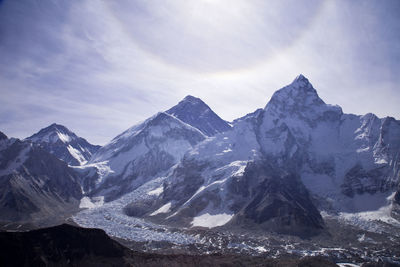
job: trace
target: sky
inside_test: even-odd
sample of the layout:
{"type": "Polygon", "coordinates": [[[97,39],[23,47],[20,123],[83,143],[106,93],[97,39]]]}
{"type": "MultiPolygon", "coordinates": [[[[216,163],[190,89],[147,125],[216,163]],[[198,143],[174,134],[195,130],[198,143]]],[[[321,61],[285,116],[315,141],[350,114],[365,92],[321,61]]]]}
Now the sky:
{"type": "Polygon", "coordinates": [[[325,102],[341,106],[344,112],[362,115],[371,112],[381,117],[390,116],[400,119],[400,1],[342,0],[331,1],[301,0],[123,0],[116,1],[94,0],[0,0],[0,130],[10,137],[25,138],[55,122],[63,125],[94,144],[105,144],[121,132],[156,113],[171,108],[187,95],[199,96],[223,119],[230,121],[265,106],[275,91],[288,84],[301,73],[307,77],[325,102]]]}

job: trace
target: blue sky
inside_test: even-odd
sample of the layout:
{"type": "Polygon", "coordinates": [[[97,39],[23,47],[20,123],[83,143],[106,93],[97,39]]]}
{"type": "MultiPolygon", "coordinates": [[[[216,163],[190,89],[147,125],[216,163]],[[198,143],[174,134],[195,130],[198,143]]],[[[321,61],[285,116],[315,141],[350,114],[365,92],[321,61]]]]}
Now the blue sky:
{"type": "Polygon", "coordinates": [[[202,98],[223,119],[232,120],[266,105],[274,91],[288,84],[300,73],[308,77],[325,103],[340,105],[346,113],[364,114],[371,111],[381,117],[388,116],[400,117],[400,1],[392,0],[379,1],[359,0],[350,1],[282,0],[271,1],[219,0],[122,0],[116,1],[90,0],[0,0],[0,130],[10,136],[24,138],[54,122],[61,123],[94,144],[104,144],[122,131],[159,111],[167,109],[189,94],[202,98]]]}

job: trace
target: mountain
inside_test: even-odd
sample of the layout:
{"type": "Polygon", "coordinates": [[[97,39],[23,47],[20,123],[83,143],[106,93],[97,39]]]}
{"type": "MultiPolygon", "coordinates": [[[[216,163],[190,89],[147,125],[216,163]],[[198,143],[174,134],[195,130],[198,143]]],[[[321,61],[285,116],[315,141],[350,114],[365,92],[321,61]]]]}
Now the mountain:
{"type": "Polygon", "coordinates": [[[37,225],[48,225],[60,221],[63,217],[68,216],[77,211],[82,194],[81,188],[79,182],[80,178],[78,174],[65,163],[46,151],[40,146],[28,141],[23,141],[13,138],[9,139],[2,136],[0,143],[0,221],[5,223],[10,222],[16,222],[27,223],[37,225]]]}
{"type": "Polygon", "coordinates": [[[160,112],[143,122],[132,127],[113,139],[110,143],[106,145],[97,151],[85,168],[89,168],[94,167],[98,168],[97,181],[98,187],[92,191],[91,195],[105,195],[106,200],[114,199],[122,195],[135,189],[146,182],[161,175],[180,161],[185,153],[195,145],[206,138],[201,131],[164,112],[160,112]]]}
{"type": "Polygon", "coordinates": [[[218,133],[224,132],[232,128],[226,121],[225,121],[220,118],[217,114],[212,111],[210,107],[206,104],[199,98],[188,95],[181,101],[177,105],[166,111],[166,113],[171,115],[192,126],[198,129],[207,136],[212,136],[218,133]]]}
{"type": "Polygon", "coordinates": [[[230,227],[261,228],[266,230],[299,235],[318,233],[325,226],[319,211],[331,213],[376,211],[383,207],[394,205],[391,197],[399,186],[400,122],[392,118],[379,119],[374,115],[357,116],[343,113],[340,107],[326,104],[319,96],[309,81],[303,75],[299,75],[291,84],[275,92],[265,108],[234,121],[232,130],[221,133],[200,143],[185,155],[179,165],[169,172],[158,194],[150,202],[147,198],[143,204],[137,201],[129,204],[126,209],[129,214],[139,216],[135,211],[146,205],[147,211],[141,215],[156,222],[167,222],[172,225],[191,227],[199,226],[211,228],[219,226],[230,227]]]}
{"type": "MultiPolygon", "coordinates": [[[[368,254],[373,253],[372,259],[398,253],[396,249],[390,250],[400,237],[397,233],[400,226],[400,177],[399,166],[400,144],[400,122],[392,117],[379,118],[373,114],[357,115],[344,113],[340,107],[326,104],[306,77],[299,75],[293,82],[275,92],[264,107],[233,121],[226,130],[216,130],[222,123],[218,120],[208,124],[205,114],[214,114],[201,100],[188,96],[167,112],[160,112],[125,131],[92,155],[87,164],[72,166],[50,154],[41,143],[28,140],[9,139],[0,133],[0,213],[8,221],[32,221],[63,212],[69,215],[80,207],[86,209],[74,215],[74,221],[82,226],[103,228],[109,234],[126,240],[142,242],[138,246],[144,249],[163,249],[173,243],[172,247],[204,252],[217,251],[236,251],[271,255],[290,250],[297,255],[337,255],[342,259],[367,256],[358,247],[368,247],[368,254]],[[378,243],[387,248],[387,253],[376,252],[375,248],[378,243]],[[204,125],[212,127],[213,135],[205,130],[204,125]]],[[[44,140],[67,140],[66,133],[58,130],[44,140]]]]}
{"type": "Polygon", "coordinates": [[[74,133],[69,130],[64,126],[60,125],[54,123],[31,136],[25,139],[35,143],[39,144],[46,150],[60,159],[66,162],[70,165],[74,166],[78,166],[87,163],[90,158],[100,147],[100,146],[90,144],[83,138],[79,137],[74,133]]]}

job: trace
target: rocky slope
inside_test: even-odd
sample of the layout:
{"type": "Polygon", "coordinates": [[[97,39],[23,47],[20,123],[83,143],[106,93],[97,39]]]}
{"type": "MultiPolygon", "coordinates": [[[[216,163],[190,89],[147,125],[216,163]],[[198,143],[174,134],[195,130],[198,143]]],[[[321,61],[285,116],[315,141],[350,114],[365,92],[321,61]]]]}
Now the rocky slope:
{"type": "Polygon", "coordinates": [[[69,216],[78,210],[79,202],[82,196],[80,184],[80,177],[65,163],[46,151],[42,147],[28,141],[23,141],[13,138],[9,139],[3,136],[0,142],[0,221],[5,222],[22,222],[40,225],[42,224],[47,225],[55,222],[64,216],[69,216]]]}

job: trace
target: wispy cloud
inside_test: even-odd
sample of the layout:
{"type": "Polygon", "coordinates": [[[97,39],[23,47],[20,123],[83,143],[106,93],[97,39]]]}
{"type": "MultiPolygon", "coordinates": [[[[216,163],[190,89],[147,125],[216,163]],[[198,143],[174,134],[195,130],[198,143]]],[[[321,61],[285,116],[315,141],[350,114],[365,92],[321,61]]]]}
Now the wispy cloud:
{"type": "Polygon", "coordinates": [[[95,143],[104,143],[128,127],[160,110],[166,110],[188,94],[199,96],[213,108],[224,119],[231,120],[265,105],[274,91],[287,84],[300,72],[308,76],[326,102],[341,105],[346,112],[363,114],[370,111],[382,116],[391,115],[399,118],[400,80],[399,65],[400,59],[400,17],[400,5],[398,1],[241,1],[213,0],[159,1],[129,0],[113,1],[90,0],[82,1],[6,1],[0,4],[0,130],[11,136],[24,137],[53,122],[61,123],[95,143]]]}

